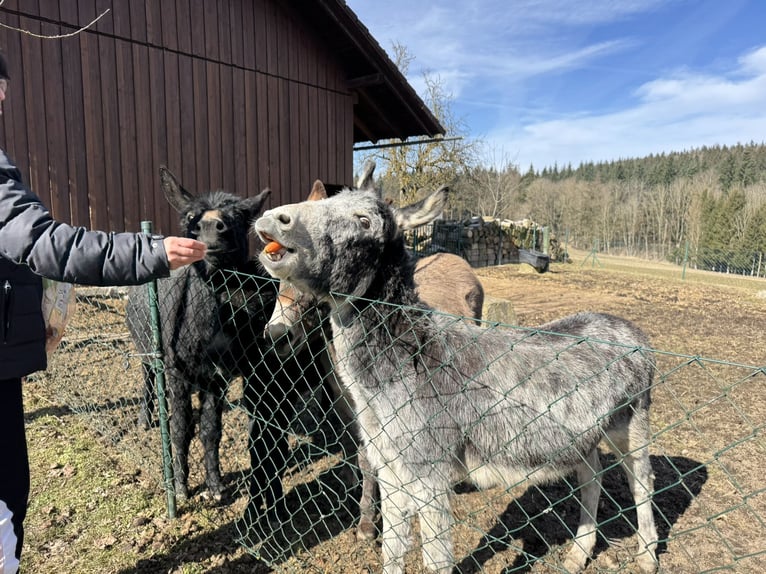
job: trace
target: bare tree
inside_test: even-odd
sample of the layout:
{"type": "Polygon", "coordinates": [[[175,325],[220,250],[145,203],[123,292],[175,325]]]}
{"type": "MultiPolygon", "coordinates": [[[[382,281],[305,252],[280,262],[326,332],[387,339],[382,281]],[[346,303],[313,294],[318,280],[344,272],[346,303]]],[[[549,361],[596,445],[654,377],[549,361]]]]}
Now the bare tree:
{"type": "MultiPolygon", "coordinates": [[[[386,197],[390,198],[398,205],[414,201],[421,190],[433,190],[441,185],[453,183],[459,176],[467,172],[474,162],[476,141],[464,139],[467,130],[463,122],[456,118],[452,109],[452,96],[448,93],[442,80],[426,70],[423,74],[425,93],[420,95],[434,115],[445,128],[449,139],[409,145],[382,148],[359,156],[356,161],[360,165],[370,158],[374,158],[378,164],[379,182],[386,197]]],[[[405,74],[414,58],[402,44],[393,44],[394,60],[401,71],[405,74]]],[[[394,140],[381,143],[394,143],[400,140],[394,140]]]]}
{"type": "Polygon", "coordinates": [[[466,172],[465,185],[461,186],[460,199],[474,214],[499,218],[511,218],[518,214],[522,203],[520,195],[521,177],[517,167],[506,153],[498,151],[496,147],[476,146],[482,150],[481,159],[482,166],[476,166],[466,172]]]}

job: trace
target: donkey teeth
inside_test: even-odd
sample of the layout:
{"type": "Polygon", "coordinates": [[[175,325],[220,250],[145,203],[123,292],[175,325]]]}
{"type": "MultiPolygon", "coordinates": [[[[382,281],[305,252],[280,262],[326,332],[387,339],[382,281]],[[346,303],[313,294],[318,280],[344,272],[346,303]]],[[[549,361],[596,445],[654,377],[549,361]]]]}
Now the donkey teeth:
{"type": "Polygon", "coordinates": [[[273,240],[266,244],[263,251],[270,260],[274,262],[280,261],[288,250],[282,245],[276,241],[273,240]]]}

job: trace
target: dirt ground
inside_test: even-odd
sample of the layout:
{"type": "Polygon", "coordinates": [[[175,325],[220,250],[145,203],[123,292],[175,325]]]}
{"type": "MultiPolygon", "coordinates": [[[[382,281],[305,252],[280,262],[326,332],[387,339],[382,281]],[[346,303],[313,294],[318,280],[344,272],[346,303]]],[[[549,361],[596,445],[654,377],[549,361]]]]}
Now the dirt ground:
{"type": "MultiPolygon", "coordinates": [[[[766,493],[763,482],[766,447],[762,436],[766,411],[766,281],[742,280],[690,271],[682,281],[678,268],[636,260],[604,257],[591,262],[582,255],[569,264],[553,264],[549,273],[538,274],[513,265],[476,270],[488,296],[511,300],[517,325],[534,326],[582,309],[609,312],[634,321],[650,336],[658,365],[652,410],[652,461],[655,477],[654,513],[660,537],[660,568],[667,573],[696,573],[721,569],[744,573],[766,572],[766,493]]],[[[58,351],[47,376],[34,377],[27,386],[26,403],[33,485],[23,568],[24,572],[123,573],[260,573],[272,570],[238,544],[238,522],[244,503],[241,481],[247,466],[243,416],[234,407],[227,414],[221,461],[232,489],[221,506],[206,500],[200,487],[190,501],[179,504],[177,520],[168,520],[161,482],[158,435],[135,428],[140,382],[137,359],[130,356],[120,299],[92,299],[80,305],[67,336],[74,342],[58,351]],[[70,407],[86,414],[73,415],[70,407]]],[[[453,498],[453,510],[460,523],[453,534],[461,572],[557,572],[577,524],[578,506],[565,482],[537,488],[479,492],[461,488],[453,498]]],[[[302,512],[311,532],[280,533],[282,556],[275,559],[274,572],[379,572],[380,547],[376,542],[357,542],[352,528],[357,493],[349,467],[341,463],[335,447],[313,444],[314,451],[285,478],[297,515],[302,512]]],[[[633,572],[635,514],[620,467],[606,470],[599,514],[600,536],[596,555],[586,572],[633,572]]],[[[408,571],[421,572],[415,551],[408,559],[408,571]]],[[[312,440],[296,442],[296,449],[312,449],[312,440]]],[[[615,459],[604,452],[601,463],[614,467],[615,459]]],[[[198,471],[191,480],[202,482],[198,471]]]]}

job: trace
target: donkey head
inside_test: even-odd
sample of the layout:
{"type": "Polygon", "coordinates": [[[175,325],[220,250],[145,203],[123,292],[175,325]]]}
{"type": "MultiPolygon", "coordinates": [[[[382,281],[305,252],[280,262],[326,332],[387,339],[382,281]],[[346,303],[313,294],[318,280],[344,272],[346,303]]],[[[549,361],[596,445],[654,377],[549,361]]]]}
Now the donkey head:
{"type": "Polygon", "coordinates": [[[180,225],[183,234],[206,243],[208,247],[205,262],[209,269],[238,268],[246,262],[249,254],[248,235],[250,223],[261,213],[263,206],[271,192],[268,188],[253,198],[242,198],[223,191],[212,191],[205,194],[196,195],[185,189],[167,168],[161,166],[160,174],[163,193],[168,201],[181,216],[180,225]]]}
{"type": "MultiPolygon", "coordinates": [[[[264,334],[273,341],[274,349],[282,356],[298,351],[309,338],[321,336],[322,332],[320,326],[325,315],[319,308],[319,302],[313,294],[301,291],[293,284],[287,281],[281,281],[278,300],[264,334]]],[[[447,188],[443,187],[421,201],[394,211],[397,224],[403,231],[431,221],[441,215],[447,199],[447,188]]],[[[374,186],[374,172],[376,165],[373,160],[367,160],[358,178],[354,192],[366,192],[380,199],[382,195],[374,186]]],[[[316,180],[306,201],[319,201],[327,199],[328,195],[321,180],[316,180]]],[[[265,253],[275,253],[281,251],[282,245],[272,241],[266,248],[265,253]]]]}
{"type": "Polygon", "coordinates": [[[375,191],[345,190],[333,197],[319,201],[310,201],[284,206],[267,211],[255,224],[255,230],[267,246],[260,256],[260,260],[269,273],[276,277],[294,284],[299,289],[315,295],[321,300],[329,300],[332,292],[363,297],[390,260],[405,255],[401,231],[432,220],[442,212],[446,200],[447,188],[443,187],[424,200],[400,210],[389,206],[375,191]]]}

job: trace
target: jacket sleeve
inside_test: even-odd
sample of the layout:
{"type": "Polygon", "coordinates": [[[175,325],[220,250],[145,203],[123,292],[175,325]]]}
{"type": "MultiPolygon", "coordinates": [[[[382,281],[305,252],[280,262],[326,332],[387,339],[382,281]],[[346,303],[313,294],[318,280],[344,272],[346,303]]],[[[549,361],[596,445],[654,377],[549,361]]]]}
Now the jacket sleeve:
{"type": "Polygon", "coordinates": [[[92,231],[55,221],[39,199],[21,183],[21,174],[0,149],[0,255],[17,263],[26,264],[37,274],[56,280],[85,285],[133,285],[169,275],[169,265],[161,237],[137,233],[112,233],[92,231]]]}

